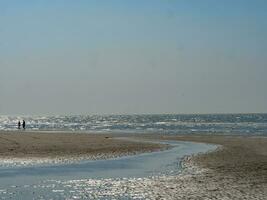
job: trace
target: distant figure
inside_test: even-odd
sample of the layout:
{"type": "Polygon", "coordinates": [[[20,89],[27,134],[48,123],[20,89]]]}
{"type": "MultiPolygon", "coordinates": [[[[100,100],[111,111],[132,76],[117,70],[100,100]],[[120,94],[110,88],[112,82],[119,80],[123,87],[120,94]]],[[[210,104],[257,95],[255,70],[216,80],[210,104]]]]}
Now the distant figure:
{"type": "Polygon", "coordinates": [[[22,126],[25,131],[25,121],[23,119],[22,126]]]}
{"type": "Polygon", "coordinates": [[[18,128],[19,130],[21,126],[21,122],[19,121],[18,121],[18,128]]]}

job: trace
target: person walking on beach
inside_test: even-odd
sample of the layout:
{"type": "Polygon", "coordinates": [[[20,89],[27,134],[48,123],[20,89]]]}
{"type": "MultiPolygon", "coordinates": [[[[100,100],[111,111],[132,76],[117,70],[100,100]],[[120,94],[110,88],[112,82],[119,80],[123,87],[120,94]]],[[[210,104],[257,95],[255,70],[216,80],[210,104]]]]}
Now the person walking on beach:
{"type": "Polygon", "coordinates": [[[21,125],[20,119],[18,122],[18,129],[20,129],[21,125]]]}
{"type": "Polygon", "coordinates": [[[26,124],[24,120],[23,119],[22,126],[25,131],[25,126],[26,124]]]}

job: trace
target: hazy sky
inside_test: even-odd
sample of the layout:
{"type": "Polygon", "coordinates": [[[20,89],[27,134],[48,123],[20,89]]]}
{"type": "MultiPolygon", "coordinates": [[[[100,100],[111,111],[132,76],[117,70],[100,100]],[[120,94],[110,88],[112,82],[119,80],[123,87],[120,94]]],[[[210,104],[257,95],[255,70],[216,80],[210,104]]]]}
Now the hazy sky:
{"type": "Polygon", "coordinates": [[[142,0],[56,0],[0,0],[0,114],[24,114],[28,115],[73,114],[176,113],[267,112],[267,0],[142,0]]]}

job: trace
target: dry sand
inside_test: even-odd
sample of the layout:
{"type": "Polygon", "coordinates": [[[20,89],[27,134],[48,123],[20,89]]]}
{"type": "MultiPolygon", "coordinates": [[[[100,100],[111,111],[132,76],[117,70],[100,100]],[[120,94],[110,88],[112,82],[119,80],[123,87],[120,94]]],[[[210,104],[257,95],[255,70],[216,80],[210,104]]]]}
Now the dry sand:
{"type": "MultiPolygon", "coordinates": [[[[176,140],[201,142],[221,145],[216,151],[191,157],[185,158],[183,163],[184,169],[180,175],[174,176],[163,176],[133,180],[129,179],[121,180],[110,183],[108,189],[113,196],[117,192],[120,194],[126,191],[132,198],[165,199],[267,199],[267,137],[261,137],[221,136],[208,136],[201,135],[179,136],[145,135],[145,136],[135,135],[135,138],[149,139],[176,140]]],[[[93,135],[63,133],[36,133],[0,132],[0,157],[43,157],[51,156],[82,155],[108,155],[113,154],[117,155],[126,154],[134,152],[158,150],[162,147],[156,144],[142,143],[138,143],[133,141],[117,140],[120,136],[107,134],[93,135]]],[[[90,180],[80,180],[86,185],[90,186],[90,180]]]]}

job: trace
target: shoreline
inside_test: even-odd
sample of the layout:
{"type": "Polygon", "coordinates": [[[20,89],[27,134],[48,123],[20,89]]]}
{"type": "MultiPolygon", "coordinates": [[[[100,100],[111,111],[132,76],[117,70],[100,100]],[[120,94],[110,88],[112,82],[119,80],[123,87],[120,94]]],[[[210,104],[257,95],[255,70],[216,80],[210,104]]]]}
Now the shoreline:
{"type": "MultiPolygon", "coordinates": [[[[14,131],[12,134],[0,131],[0,160],[5,155],[18,155],[24,158],[21,151],[30,155],[43,155],[39,158],[45,159],[47,155],[64,155],[68,154],[73,157],[80,155],[85,157],[89,155],[100,155],[97,159],[108,155],[117,156],[121,156],[161,150],[167,147],[153,143],[147,143],[151,140],[155,141],[164,140],[185,141],[220,145],[215,151],[185,157],[182,162],[183,169],[179,175],[160,176],[149,178],[142,178],[142,185],[134,181],[123,181],[115,184],[122,184],[139,193],[142,193],[146,198],[183,199],[265,199],[267,195],[267,137],[248,136],[212,135],[183,135],[135,134],[111,134],[51,133],[29,132],[18,133],[14,131]],[[137,139],[139,141],[129,140],[119,140],[120,137],[137,139]],[[31,154],[31,150],[37,151],[37,154],[31,154]],[[15,151],[9,149],[16,147],[15,151]],[[32,144],[33,140],[37,143],[32,144]],[[57,148],[53,147],[57,144],[57,148]]],[[[81,180],[85,185],[87,180],[81,180]]]]}
{"type": "MultiPolygon", "coordinates": [[[[267,193],[267,137],[243,136],[223,136],[201,135],[190,135],[170,136],[162,135],[156,137],[159,139],[168,140],[187,141],[200,142],[219,145],[222,145],[214,151],[192,156],[185,158],[182,164],[186,167],[180,176],[172,177],[168,177],[164,180],[160,179],[155,182],[162,182],[161,187],[164,187],[164,184],[169,185],[162,190],[163,196],[172,199],[266,199],[267,193]],[[177,191],[169,188],[179,188],[177,191]]],[[[151,135],[147,135],[146,138],[151,138],[151,135]]]]}
{"type": "Polygon", "coordinates": [[[168,148],[170,146],[161,144],[144,141],[140,141],[128,140],[126,136],[114,134],[93,134],[70,132],[49,132],[25,131],[0,131],[0,166],[10,166],[14,163],[19,166],[41,164],[46,164],[71,163],[86,160],[95,160],[116,158],[118,157],[134,155],[147,152],[160,151],[168,148]],[[127,140],[121,140],[120,137],[125,137],[127,140]]]}

